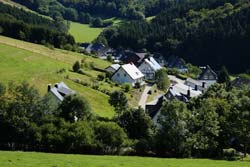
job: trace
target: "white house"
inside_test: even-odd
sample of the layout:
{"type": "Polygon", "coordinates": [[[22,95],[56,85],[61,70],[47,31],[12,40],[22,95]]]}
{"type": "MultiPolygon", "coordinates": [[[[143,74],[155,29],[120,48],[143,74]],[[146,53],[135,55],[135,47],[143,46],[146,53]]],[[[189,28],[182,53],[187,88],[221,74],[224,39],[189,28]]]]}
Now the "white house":
{"type": "Polygon", "coordinates": [[[112,79],[113,82],[122,84],[126,83],[130,83],[133,86],[135,86],[135,83],[140,83],[142,85],[144,83],[143,78],[144,80],[144,76],[138,68],[132,63],[128,64],[126,64],[121,66],[113,75],[111,79],[112,79]]]}
{"type": "Polygon", "coordinates": [[[144,59],[144,60],[140,66],[138,67],[140,71],[144,74],[146,79],[154,79],[155,75],[155,72],[160,69],[162,68],[158,63],[153,57],[151,57],[144,59]]]}
{"type": "Polygon", "coordinates": [[[201,82],[203,81],[193,79],[191,78],[187,78],[187,79],[184,84],[191,87],[192,88],[196,90],[198,90],[202,92],[204,92],[208,87],[206,84],[206,82],[201,82]]]}
{"type": "Polygon", "coordinates": [[[61,83],[56,83],[53,88],[51,84],[48,85],[48,92],[52,94],[58,102],[62,102],[63,101],[65,96],[75,94],[76,92],[68,87],[64,82],[59,82],[61,83]]]}
{"type": "Polygon", "coordinates": [[[199,67],[202,69],[202,73],[198,76],[198,80],[201,82],[205,82],[208,87],[216,83],[218,78],[217,74],[213,71],[209,65],[208,65],[204,67],[199,67]]]}
{"type": "Polygon", "coordinates": [[[116,72],[120,67],[120,65],[118,64],[113,64],[111,65],[106,68],[105,67],[105,71],[106,71],[112,74],[116,72]]]}

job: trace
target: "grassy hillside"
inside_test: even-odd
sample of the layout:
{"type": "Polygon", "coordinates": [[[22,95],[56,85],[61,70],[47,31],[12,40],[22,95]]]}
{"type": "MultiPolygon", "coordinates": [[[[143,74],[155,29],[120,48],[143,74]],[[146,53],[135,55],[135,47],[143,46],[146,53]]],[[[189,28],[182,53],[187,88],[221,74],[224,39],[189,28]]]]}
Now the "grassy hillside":
{"type": "MultiPolygon", "coordinates": [[[[88,75],[82,75],[70,72],[72,65],[75,61],[84,59],[84,65],[94,64],[96,67],[103,68],[107,67],[110,63],[105,61],[88,56],[80,55],[80,54],[57,49],[52,50],[43,46],[21,41],[1,36],[0,37],[0,81],[6,83],[6,84],[11,81],[19,82],[25,80],[26,80],[33,85],[39,90],[41,94],[45,94],[47,90],[47,84],[52,83],[63,81],[67,83],[70,87],[78,92],[87,98],[90,103],[93,110],[95,112],[101,116],[109,117],[113,117],[113,109],[108,102],[109,96],[99,91],[95,90],[90,87],[86,87],[76,83],[71,80],[77,79],[89,83],[101,73],[88,68],[83,66],[85,73],[88,75]],[[58,71],[62,70],[63,68],[65,72],[58,73],[58,71]]],[[[103,82],[104,83],[100,83],[100,87],[112,90],[113,89],[119,89],[117,88],[110,88],[110,85],[103,82]]]]}
{"type": "Polygon", "coordinates": [[[87,167],[122,167],[120,166],[127,167],[249,167],[250,162],[235,162],[214,160],[202,159],[171,159],[153,158],[131,157],[106,156],[99,156],[77,155],[50,154],[42,153],[34,153],[12,152],[6,152],[0,151],[0,167],[32,167],[36,166],[43,167],[78,167],[82,166],[87,167]]]}
{"type": "Polygon", "coordinates": [[[82,24],[74,22],[71,22],[69,31],[71,35],[73,35],[77,43],[78,42],[91,42],[98,37],[101,32],[102,32],[102,28],[94,28],[89,26],[89,24],[82,24]]]}

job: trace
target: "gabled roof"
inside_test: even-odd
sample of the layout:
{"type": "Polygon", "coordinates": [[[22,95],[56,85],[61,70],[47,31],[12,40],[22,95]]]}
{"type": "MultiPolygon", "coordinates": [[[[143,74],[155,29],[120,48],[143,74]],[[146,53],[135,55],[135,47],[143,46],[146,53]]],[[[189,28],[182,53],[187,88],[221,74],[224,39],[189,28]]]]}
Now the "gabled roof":
{"type": "Polygon", "coordinates": [[[213,71],[209,65],[205,66],[207,67],[201,67],[202,71],[198,78],[199,80],[203,80],[204,79],[204,75],[210,72],[210,75],[211,73],[216,81],[217,79],[217,74],[213,71]]]}
{"type": "Polygon", "coordinates": [[[196,90],[198,91],[194,90],[188,86],[180,83],[173,85],[170,89],[173,94],[173,95],[178,96],[187,95],[188,90],[190,91],[190,95],[191,99],[193,97],[200,96],[198,95],[202,94],[202,92],[198,90],[196,90]]]}
{"type": "Polygon", "coordinates": [[[114,69],[116,71],[120,68],[120,64],[113,64],[109,66],[106,68],[106,69],[110,67],[114,69]]]}
{"type": "Polygon", "coordinates": [[[122,70],[123,68],[124,70],[131,78],[135,80],[140,78],[144,77],[144,76],[140,70],[132,63],[128,64],[126,64],[121,66],[122,70]]]}
{"type": "Polygon", "coordinates": [[[236,79],[231,82],[231,86],[239,88],[242,88],[243,86],[250,85],[250,79],[238,77],[236,79]]]}
{"type": "Polygon", "coordinates": [[[147,53],[137,53],[130,50],[126,50],[124,51],[120,51],[122,52],[118,53],[122,55],[120,59],[122,61],[125,63],[132,63],[137,64],[141,62],[144,58],[147,53]]]}
{"type": "Polygon", "coordinates": [[[149,57],[149,58],[144,59],[145,63],[146,63],[155,71],[156,71],[162,68],[158,63],[158,61],[157,63],[153,57],[149,57]]]}
{"type": "Polygon", "coordinates": [[[53,94],[61,101],[63,101],[64,97],[64,96],[69,95],[75,94],[76,92],[68,87],[64,82],[59,82],[61,83],[56,83],[54,87],[49,90],[52,94],[53,94]]]}
{"type": "Polygon", "coordinates": [[[187,68],[185,64],[184,60],[176,56],[173,55],[171,56],[167,59],[167,67],[172,68],[187,68]]]}

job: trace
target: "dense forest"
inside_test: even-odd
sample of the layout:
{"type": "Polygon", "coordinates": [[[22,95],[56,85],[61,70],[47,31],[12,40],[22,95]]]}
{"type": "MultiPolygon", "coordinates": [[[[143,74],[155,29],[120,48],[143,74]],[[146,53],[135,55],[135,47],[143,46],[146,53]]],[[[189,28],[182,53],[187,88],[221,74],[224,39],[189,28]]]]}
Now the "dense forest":
{"type": "Polygon", "coordinates": [[[19,39],[35,43],[45,44],[53,47],[62,48],[72,48],[75,43],[74,38],[68,34],[68,26],[66,22],[62,18],[56,17],[54,20],[43,17],[33,13],[29,12],[0,3],[0,33],[3,35],[18,39],[19,39]],[[70,45],[71,47],[67,47],[70,45]]]}
{"type": "Polygon", "coordinates": [[[250,2],[243,0],[229,0],[226,2],[232,2],[223,4],[222,1],[204,1],[201,3],[194,4],[190,3],[184,3],[178,7],[169,8],[160,14],[153,20],[149,23],[145,21],[133,21],[124,24],[118,28],[114,27],[104,32],[99,38],[100,41],[106,41],[111,46],[116,48],[119,47],[132,48],[138,50],[146,49],[152,52],[159,52],[167,57],[173,54],[177,55],[196,65],[204,65],[208,64],[217,69],[223,65],[227,66],[227,67],[231,73],[243,72],[250,68],[248,63],[249,59],[248,53],[250,52],[249,48],[250,32],[250,2]],[[241,64],[240,66],[236,66],[235,64],[241,64]]]}

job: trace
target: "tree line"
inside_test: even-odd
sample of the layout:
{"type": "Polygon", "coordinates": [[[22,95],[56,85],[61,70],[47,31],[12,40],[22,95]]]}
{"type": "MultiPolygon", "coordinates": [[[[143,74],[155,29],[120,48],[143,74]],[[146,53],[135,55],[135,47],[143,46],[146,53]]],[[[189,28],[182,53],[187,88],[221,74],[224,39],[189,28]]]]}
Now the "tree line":
{"type": "Polygon", "coordinates": [[[0,33],[6,36],[31,42],[36,43],[48,45],[59,48],[63,48],[67,49],[69,44],[71,47],[75,45],[74,37],[68,34],[68,26],[66,22],[61,18],[57,17],[52,20],[43,17],[36,14],[32,13],[7,5],[0,3],[0,33]]]}
{"type": "Polygon", "coordinates": [[[141,155],[165,157],[199,157],[222,158],[234,159],[237,158],[237,154],[228,153],[232,156],[228,156],[227,151],[236,150],[245,153],[250,151],[249,145],[250,119],[250,88],[239,89],[233,88],[227,85],[219,84],[211,86],[202,96],[193,99],[188,103],[184,103],[176,100],[172,101],[166,101],[163,105],[156,123],[154,123],[147,113],[142,108],[134,109],[129,109],[126,96],[123,92],[113,92],[110,96],[109,102],[115,109],[115,116],[111,119],[99,117],[94,114],[88,102],[83,96],[77,95],[66,96],[62,103],[58,103],[51,93],[44,96],[40,96],[37,90],[25,82],[18,84],[11,82],[7,86],[0,83],[0,129],[3,134],[0,138],[0,149],[10,150],[39,151],[67,153],[98,154],[116,154],[141,155]]]}
{"type": "Polygon", "coordinates": [[[103,32],[99,39],[105,42],[105,39],[110,46],[117,48],[121,47],[130,48],[137,50],[147,50],[153,52],[160,52],[166,57],[174,54],[181,57],[195,65],[203,65],[208,64],[217,69],[224,65],[228,68],[231,73],[237,73],[246,71],[249,67],[247,63],[249,59],[248,57],[249,49],[247,46],[249,39],[249,13],[250,9],[249,5],[249,1],[240,0],[224,1],[205,1],[201,2],[197,0],[196,3],[186,3],[180,4],[175,7],[167,9],[150,22],[142,21],[132,21],[119,27],[113,27],[103,32]],[[241,66],[235,66],[235,62],[242,64],[241,66]]]}

